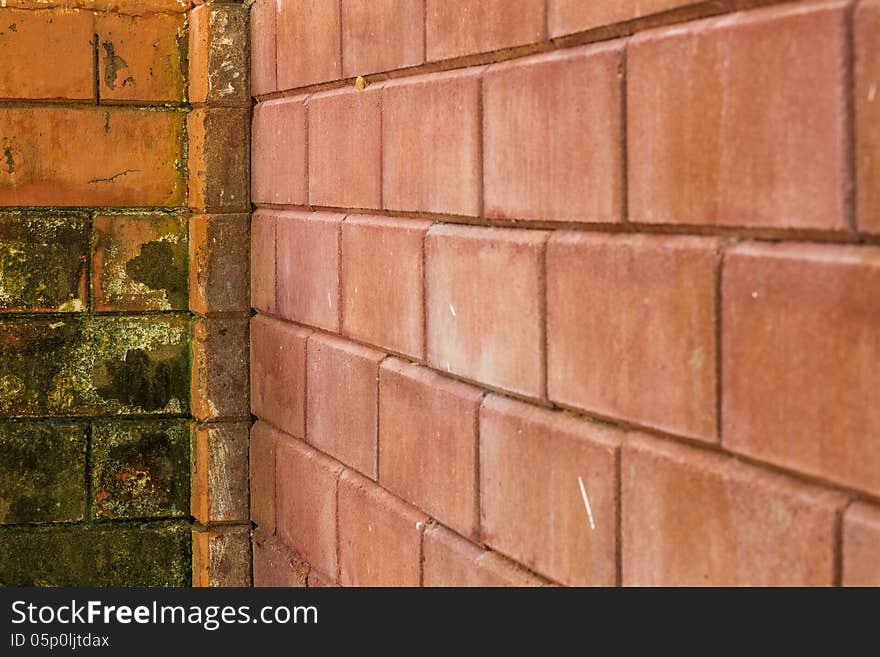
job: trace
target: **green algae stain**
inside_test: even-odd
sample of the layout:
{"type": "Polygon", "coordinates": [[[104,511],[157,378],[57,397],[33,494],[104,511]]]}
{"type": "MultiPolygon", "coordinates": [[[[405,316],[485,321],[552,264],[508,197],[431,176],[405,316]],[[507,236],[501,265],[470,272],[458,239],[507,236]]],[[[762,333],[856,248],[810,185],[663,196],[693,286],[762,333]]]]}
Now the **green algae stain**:
{"type": "Polygon", "coordinates": [[[115,47],[114,42],[106,41],[101,44],[104,51],[104,80],[106,85],[111,89],[116,89],[116,81],[120,70],[128,68],[127,62],[115,53],[115,47]]]}

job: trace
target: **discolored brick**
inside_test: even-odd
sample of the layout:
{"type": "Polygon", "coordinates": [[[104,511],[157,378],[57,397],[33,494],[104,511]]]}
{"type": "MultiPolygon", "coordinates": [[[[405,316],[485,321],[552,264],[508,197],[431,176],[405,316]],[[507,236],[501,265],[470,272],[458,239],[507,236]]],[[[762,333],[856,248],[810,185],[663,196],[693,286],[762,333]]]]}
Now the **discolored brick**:
{"type": "Polygon", "coordinates": [[[249,219],[248,215],[195,215],[189,221],[189,308],[194,312],[202,314],[229,312],[246,312],[250,307],[248,279],[249,275],[249,246],[250,242],[249,219]]]}
{"type": "Polygon", "coordinates": [[[204,103],[248,105],[250,100],[250,82],[248,74],[248,8],[240,5],[214,4],[195,7],[189,14],[189,102],[194,103],[204,103]]]}
{"type": "Polygon", "coordinates": [[[201,529],[192,531],[193,572],[192,583],[194,587],[249,587],[251,583],[251,544],[249,526],[233,526],[201,529]]]}
{"type": "Polygon", "coordinates": [[[189,188],[189,208],[210,213],[246,212],[250,210],[249,193],[250,160],[250,134],[248,130],[249,109],[211,107],[195,109],[187,115],[189,188]]]}
{"type": "Polygon", "coordinates": [[[190,507],[192,516],[201,523],[245,521],[249,519],[248,501],[249,479],[248,453],[249,445],[249,422],[233,423],[213,423],[196,427],[193,432],[190,452],[191,460],[191,498],[190,507]]]}
{"type": "Polygon", "coordinates": [[[201,421],[223,417],[232,418],[247,416],[249,407],[246,391],[249,387],[248,346],[248,320],[231,318],[210,318],[198,320],[194,328],[192,346],[192,384],[191,407],[193,416],[201,421]]]}
{"type": "Polygon", "coordinates": [[[255,587],[289,587],[302,588],[306,587],[307,579],[310,573],[310,566],[297,557],[293,552],[274,537],[268,537],[259,531],[253,533],[253,583],[255,587]]]}

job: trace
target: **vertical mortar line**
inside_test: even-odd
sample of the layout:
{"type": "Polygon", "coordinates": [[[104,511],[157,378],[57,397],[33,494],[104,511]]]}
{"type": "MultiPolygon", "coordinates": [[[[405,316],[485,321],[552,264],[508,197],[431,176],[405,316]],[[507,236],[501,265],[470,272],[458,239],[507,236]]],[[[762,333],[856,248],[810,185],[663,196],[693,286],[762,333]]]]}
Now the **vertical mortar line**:
{"type": "Polygon", "coordinates": [[[303,407],[303,421],[304,419],[302,441],[309,444],[309,437],[308,424],[309,416],[308,411],[309,403],[309,348],[311,340],[315,334],[312,332],[306,336],[305,343],[303,361],[303,398],[304,402],[303,407]]]}
{"type": "MultiPolygon", "coordinates": [[[[310,188],[311,184],[310,167],[310,140],[309,136],[310,128],[310,115],[311,113],[310,102],[312,95],[310,94],[303,99],[305,114],[304,144],[305,160],[305,169],[304,173],[305,179],[305,189],[306,193],[305,204],[309,210],[314,211],[311,202],[311,192],[310,188]]],[[[277,283],[277,259],[276,261],[276,285],[277,283]]]]}
{"type": "Polygon", "coordinates": [[[623,563],[622,532],[622,497],[623,493],[622,480],[622,462],[623,442],[615,450],[615,470],[614,474],[615,482],[615,535],[616,539],[615,562],[615,578],[617,587],[623,587],[622,570],[623,563]]]}
{"type": "Polygon", "coordinates": [[[427,55],[427,50],[428,10],[428,0],[423,0],[423,19],[422,23],[423,27],[422,42],[423,60],[423,64],[427,64],[428,60],[427,55]]]}
{"type": "Polygon", "coordinates": [[[86,424],[85,432],[86,442],[85,467],[84,480],[85,478],[85,498],[84,521],[87,523],[91,523],[93,519],[91,503],[92,495],[91,478],[92,464],[93,434],[93,421],[89,420],[86,424]]]}
{"type": "Polygon", "coordinates": [[[482,524],[481,511],[482,507],[481,476],[481,430],[480,432],[482,409],[488,395],[488,391],[484,391],[481,396],[477,406],[474,420],[475,430],[475,453],[474,484],[475,495],[474,499],[476,526],[476,540],[482,545],[482,524]]]}
{"type": "Polygon", "coordinates": [[[86,313],[90,313],[94,312],[94,296],[93,291],[94,269],[93,264],[95,255],[96,239],[94,229],[95,220],[97,215],[96,211],[91,211],[86,214],[87,236],[86,278],[86,313]]]}
{"type": "Polygon", "coordinates": [[[421,302],[421,327],[422,329],[420,362],[428,366],[428,305],[429,301],[427,280],[428,282],[427,261],[427,242],[428,236],[431,230],[436,224],[432,224],[422,235],[421,246],[421,270],[420,274],[421,280],[422,297],[421,302]]]}
{"type": "Polygon", "coordinates": [[[342,336],[344,323],[343,310],[343,249],[342,245],[343,239],[343,226],[348,219],[349,215],[344,216],[337,229],[337,288],[336,293],[337,309],[337,333],[342,336]]]}
{"type": "Polygon", "coordinates": [[[94,98],[94,105],[100,105],[100,78],[99,55],[99,36],[96,30],[93,33],[94,42],[93,47],[93,76],[94,98]]]}
{"type": "Polygon", "coordinates": [[[854,501],[850,498],[844,506],[835,510],[833,530],[834,531],[833,552],[832,586],[841,588],[843,579],[843,524],[844,515],[854,501]]]}
{"type": "Polygon", "coordinates": [[[857,164],[857,154],[855,82],[855,34],[854,23],[855,3],[850,3],[845,12],[844,19],[845,23],[844,62],[844,96],[843,101],[845,105],[844,117],[845,125],[845,179],[848,183],[845,198],[845,214],[848,227],[854,233],[858,233],[857,208],[858,193],[857,164]]]}
{"type": "Polygon", "coordinates": [[[478,134],[477,144],[478,156],[477,172],[478,186],[478,216],[482,219],[484,215],[485,208],[484,159],[484,111],[483,104],[484,82],[484,76],[488,66],[484,66],[479,72],[478,89],[477,126],[478,134]]]}
{"type": "Polygon", "coordinates": [[[619,137],[621,141],[621,162],[619,170],[621,177],[621,219],[624,224],[629,224],[631,220],[629,213],[629,178],[628,155],[629,151],[628,144],[628,87],[627,83],[628,73],[628,54],[629,40],[625,39],[621,54],[620,69],[620,105],[619,109],[621,118],[620,133],[619,137]]]}
{"type": "Polygon", "coordinates": [[[723,425],[722,417],[723,407],[723,347],[722,343],[723,337],[723,280],[726,252],[725,245],[721,243],[715,277],[715,302],[714,306],[715,322],[715,401],[716,423],[715,430],[719,447],[723,447],[722,429],[723,425]]]}
{"type": "Polygon", "coordinates": [[[539,277],[538,286],[540,322],[539,328],[540,332],[541,365],[542,369],[540,383],[541,392],[543,399],[549,401],[549,388],[548,384],[549,374],[548,355],[549,351],[548,330],[548,286],[547,255],[550,240],[554,232],[547,232],[539,254],[539,277]]]}
{"type": "Polygon", "coordinates": [[[549,4],[547,0],[543,0],[542,21],[542,41],[546,42],[550,42],[549,25],[549,4]]]}
{"type": "Polygon", "coordinates": [[[424,548],[425,540],[425,532],[430,519],[425,522],[420,532],[419,549],[419,588],[424,588],[424,574],[425,552],[424,548]]]}
{"type": "MultiPolygon", "coordinates": [[[[339,503],[340,497],[341,477],[344,472],[344,468],[337,473],[336,479],[335,500],[335,527],[336,539],[335,543],[336,559],[336,572],[334,573],[336,585],[341,585],[341,538],[340,527],[341,529],[340,518],[339,503]]],[[[310,573],[312,568],[309,564],[310,573]]]]}
{"type": "Polygon", "coordinates": [[[376,449],[374,462],[375,472],[375,480],[379,484],[380,452],[380,446],[381,406],[380,402],[381,388],[381,368],[383,363],[392,356],[386,354],[377,364],[376,379],[376,416],[377,420],[375,440],[376,449]]]}
{"type": "Polygon", "coordinates": [[[378,101],[379,109],[379,141],[380,151],[379,174],[379,208],[385,210],[385,204],[384,191],[385,169],[384,119],[384,104],[385,84],[382,84],[377,91],[379,97],[378,101]]]}
{"type": "Polygon", "coordinates": [[[338,0],[338,42],[339,64],[339,79],[344,79],[343,42],[343,4],[342,0],[338,0]]]}

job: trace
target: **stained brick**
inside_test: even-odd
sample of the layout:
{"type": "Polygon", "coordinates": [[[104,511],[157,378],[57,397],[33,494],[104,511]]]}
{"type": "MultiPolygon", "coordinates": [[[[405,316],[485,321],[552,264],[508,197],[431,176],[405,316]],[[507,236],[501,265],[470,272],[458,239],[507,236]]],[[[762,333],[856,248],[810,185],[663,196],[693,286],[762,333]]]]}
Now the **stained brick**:
{"type": "Polygon", "coordinates": [[[424,34],[425,28],[424,3],[410,0],[347,0],[341,3],[343,78],[418,65],[424,61],[424,34]]]}
{"type": "Polygon", "coordinates": [[[248,464],[249,426],[248,422],[234,423],[215,423],[199,426],[194,430],[191,448],[191,514],[201,523],[244,521],[249,520],[248,509],[248,464]]]}
{"type": "Polygon", "coordinates": [[[880,85],[880,1],[864,0],[856,8],[853,19],[855,52],[854,98],[855,102],[857,176],[856,183],[857,223],[860,230],[880,234],[880,193],[875,182],[880,176],[880,97],[877,90],[880,85]]]}
{"type": "Polygon", "coordinates": [[[259,530],[267,535],[274,535],[276,527],[276,484],[275,480],[276,470],[276,445],[281,435],[264,422],[258,421],[252,427],[250,433],[249,461],[250,503],[251,520],[258,526],[259,530]]]}
{"type": "Polygon", "coordinates": [[[193,575],[192,582],[194,587],[249,587],[251,583],[251,551],[249,526],[233,526],[231,527],[214,527],[202,530],[193,530],[192,535],[193,565],[193,575]]]}
{"type": "Polygon", "coordinates": [[[251,79],[251,93],[256,96],[273,92],[277,90],[276,64],[276,16],[277,0],[256,0],[251,8],[250,21],[251,79]]]}
{"type": "Polygon", "coordinates": [[[271,313],[275,313],[275,297],[276,273],[275,264],[276,226],[277,219],[275,214],[267,211],[255,211],[251,219],[251,241],[250,272],[251,282],[250,286],[252,307],[258,310],[271,313]]]}
{"type": "Polygon", "coordinates": [[[844,586],[866,586],[875,587],[880,586],[880,537],[880,507],[863,502],[856,502],[846,512],[843,524],[843,565],[842,582],[844,586]]]}
{"type": "Polygon", "coordinates": [[[255,532],[253,538],[253,582],[255,587],[288,587],[305,588],[310,569],[309,565],[302,561],[277,539],[271,537],[267,537],[260,532],[255,532]]]}
{"type": "Polygon", "coordinates": [[[240,5],[215,4],[196,7],[189,14],[189,99],[191,103],[214,103],[248,105],[250,98],[250,83],[248,75],[248,8],[240,5]]]}
{"type": "Polygon", "coordinates": [[[195,418],[203,421],[211,419],[245,417],[248,413],[248,399],[245,393],[248,389],[248,320],[239,318],[212,318],[199,320],[194,326],[192,346],[192,374],[193,386],[191,398],[192,413],[195,418]]]}
{"type": "Polygon", "coordinates": [[[190,208],[205,212],[245,212],[250,210],[249,193],[249,132],[247,128],[249,109],[221,108],[197,108],[187,115],[188,147],[187,159],[189,172],[188,183],[190,208]]]}
{"type": "MultiPolygon", "coordinates": [[[[249,257],[248,248],[250,241],[248,215],[234,215],[196,215],[191,218],[189,224],[189,307],[194,312],[202,314],[226,312],[246,312],[250,307],[248,280],[249,272],[249,257]]],[[[274,257],[270,261],[274,273],[274,257]]]]}
{"type": "Polygon", "coordinates": [[[339,3],[320,0],[277,0],[277,83],[280,91],[341,78],[340,27],[339,3]]]}
{"type": "Polygon", "coordinates": [[[286,98],[257,104],[253,113],[252,136],[252,198],[255,203],[268,203],[298,205],[305,205],[308,199],[306,145],[306,109],[303,97],[290,99],[286,98]]]}

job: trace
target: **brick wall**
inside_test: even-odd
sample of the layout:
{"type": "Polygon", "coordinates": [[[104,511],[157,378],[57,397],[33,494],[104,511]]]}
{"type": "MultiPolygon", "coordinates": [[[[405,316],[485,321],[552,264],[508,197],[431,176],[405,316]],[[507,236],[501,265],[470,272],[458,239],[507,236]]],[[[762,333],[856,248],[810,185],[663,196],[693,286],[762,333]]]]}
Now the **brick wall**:
{"type": "Polygon", "coordinates": [[[247,11],[239,5],[192,6],[179,0],[4,0],[0,14],[0,418],[0,585],[173,585],[250,582],[246,465],[247,435],[247,214],[250,208],[247,190],[247,11]]]}
{"type": "Polygon", "coordinates": [[[255,585],[880,584],[880,374],[880,199],[874,191],[879,147],[880,1],[785,2],[659,0],[637,2],[410,0],[308,2],[257,0],[251,7],[253,118],[251,272],[251,400],[250,473],[255,585]]]}

